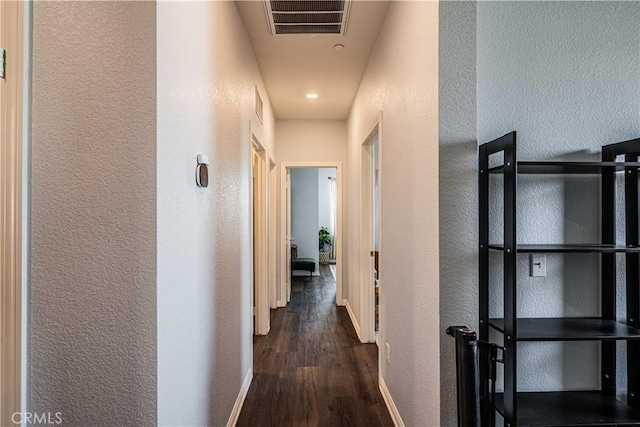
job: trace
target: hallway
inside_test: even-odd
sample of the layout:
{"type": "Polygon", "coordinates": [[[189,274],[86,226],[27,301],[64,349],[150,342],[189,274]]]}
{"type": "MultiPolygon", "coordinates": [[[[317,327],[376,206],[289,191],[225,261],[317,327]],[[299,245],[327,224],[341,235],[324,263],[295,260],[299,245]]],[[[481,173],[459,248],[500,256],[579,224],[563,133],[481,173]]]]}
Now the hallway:
{"type": "Polygon", "coordinates": [[[268,336],[254,336],[254,377],[238,421],[238,426],[283,426],[296,425],[347,426],[393,426],[378,388],[377,347],[373,344],[361,344],[354,331],[346,309],[335,305],[335,282],[328,266],[320,265],[321,276],[312,278],[293,277],[291,299],[287,307],[271,311],[271,330],[268,336]]]}
{"type": "MultiPolygon", "coordinates": [[[[11,193],[15,228],[1,235],[19,238],[12,302],[22,311],[8,327],[16,332],[16,380],[11,386],[16,412],[25,407],[34,413],[61,412],[65,425],[95,425],[98,419],[114,425],[201,426],[270,425],[390,425],[429,426],[440,423],[441,394],[450,402],[452,375],[441,384],[440,342],[439,185],[439,2],[422,1],[257,1],[19,2],[23,19],[16,19],[22,49],[6,49],[8,77],[24,80],[15,92],[26,101],[16,109],[24,118],[10,127],[22,133],[10,173],[21,188],[11,193]],[[336,173],[336,252],[340,253],[336,286],[326,275],[293,284],[293,300],[287,308],[283,302],[289,272],[286,233],[287,167],[335,167],[336,173]],[[375,126],[380,135],[380,238],[381,328],[379,361],[374,341],[375,305],[367,267],[370,251],[362,218],[365,140],[375,126]],[[298,27],[286,7],[331,8],[333,10],[297,10],[302,15],[341,15],[340,33],[325,25],[303,25],[318,33],[281,34],[282,26],[298,27]],[[254,312],[272,332],[254,340],[254,312]],[[252,148],[259,152],[260,168],[252,168],[252,148]],[[260,208],[258,228],[251,217],[257,204],[260,208]],[[195,173],[207,171],[207,186],[195,173]],[[9,72],[23,58],[21,72],[9,72]],[[259,173],[259,191],[251,184],[259,173]]],[[[465,42],[461,53],[476,55],[475,44],[465,42]]],[[[465,251],[466,264],[475,255],[465,251]]]]}

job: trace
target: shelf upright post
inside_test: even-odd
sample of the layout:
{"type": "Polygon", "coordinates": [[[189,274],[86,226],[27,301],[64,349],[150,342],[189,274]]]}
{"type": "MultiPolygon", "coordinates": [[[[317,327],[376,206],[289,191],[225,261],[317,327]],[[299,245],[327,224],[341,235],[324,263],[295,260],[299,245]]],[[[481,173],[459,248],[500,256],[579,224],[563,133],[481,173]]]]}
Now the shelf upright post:
{"type": "MultiPolygon", "coordinates": [[[[639,246],[639,237],[638,220],[639,216],[638,195],[638,169],[630,167],[625,170],[625,217],[626,245],[639,246]]],[[[640,279],[640,255],[636,253],[626,253],[626,274],[627,324],[637,328],[640,324],[640,291],[639,287],[640,279]]],[[[640,367],[638,363],[640,359],[640,341],[630,340],[627,343],[627,404],[637,410],[640,410],[640,367]]],[[[638,162],[638,152],[625,154],[625,162],[638,162]]]]}
{"type": "MultiPolygon", "coordinates": [[[[604,169],[601,178],[601,199],[602,203],[601,214],[601,232],[603,244],[616,244],[615,225],[616,206],[615,199],[616,190],[615,173],[614,169],[604,169]]],[[[606,320],[616,320],[616,253],[603,253],[601,266],[602,318],[606,320]]],[[[602,352],[601,359],[601,388],[604,395],[616,397],[616,341],[606,340],[601,343],[602,352]]],[[[603,146],[602,151],[602,162],[614,162],[616,158],[615,149],[611,146],[603,146]]]]}
{"type": "Polygon", "coordinates": [[[516,198],[517,169],[516,156],[516,131],[505,135],[504,145],[504,249],[503,253],[504,261],[504,366],[504,422],[506,427],[515,427],[517,418],[517,337],[517,294],[516,287],[517,275],[516,198]]]}
{"type": "MultiPolygon", "coordinates": [[[[479,335],[481,341],[489,342],[489,225],[489,155],[486,144],[479,146],[479,174],[478,178],[479,186],[479,335]]],[[[488,384],[490,355],[485,351],[480,351],[480,376],[481,422],[482,426],[490,426],[494,415],[490,412],[495,411],[488,402],[489,391],[488,384]]]]}

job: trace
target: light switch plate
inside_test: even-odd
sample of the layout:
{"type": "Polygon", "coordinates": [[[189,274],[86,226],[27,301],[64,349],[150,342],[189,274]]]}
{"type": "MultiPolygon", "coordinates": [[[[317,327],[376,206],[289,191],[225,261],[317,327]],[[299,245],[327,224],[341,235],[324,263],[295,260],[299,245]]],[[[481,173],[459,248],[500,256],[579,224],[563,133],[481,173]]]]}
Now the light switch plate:
{"type": "Polygon", "coordinates": [[[530,254],[530,277],[546,277],[546,254],[530,254]]]}

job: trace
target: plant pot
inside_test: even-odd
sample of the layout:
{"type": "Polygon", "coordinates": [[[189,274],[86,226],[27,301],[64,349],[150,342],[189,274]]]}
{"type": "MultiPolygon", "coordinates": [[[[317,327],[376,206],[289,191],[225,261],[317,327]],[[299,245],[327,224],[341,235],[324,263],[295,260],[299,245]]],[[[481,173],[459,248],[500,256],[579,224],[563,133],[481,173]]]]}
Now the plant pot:
{"type": "Polygon", "coordinates": [[[328,251],[320,251],[319,254],[319,263],[324,265],[329,264],[330,256],[330,252],[328,251]]]}

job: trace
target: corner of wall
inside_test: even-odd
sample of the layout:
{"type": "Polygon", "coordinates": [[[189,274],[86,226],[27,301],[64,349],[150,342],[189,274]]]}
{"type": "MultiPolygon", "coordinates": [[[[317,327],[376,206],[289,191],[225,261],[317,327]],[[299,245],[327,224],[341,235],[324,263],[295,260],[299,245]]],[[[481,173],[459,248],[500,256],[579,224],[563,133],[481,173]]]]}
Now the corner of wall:
{"type": "Polygon", "coordinates": [[[439,249],[440,295],[440,364],[441,426],[451,426],[457,423],[455,353],[454,340],[445,333],[444,329],[451,324],[465,324],[473,328],[477,323],[477,211],[477,179],[476,60],[476,1],[441,1],[439,5],[439,216],[440,245],[439,249]]]}

